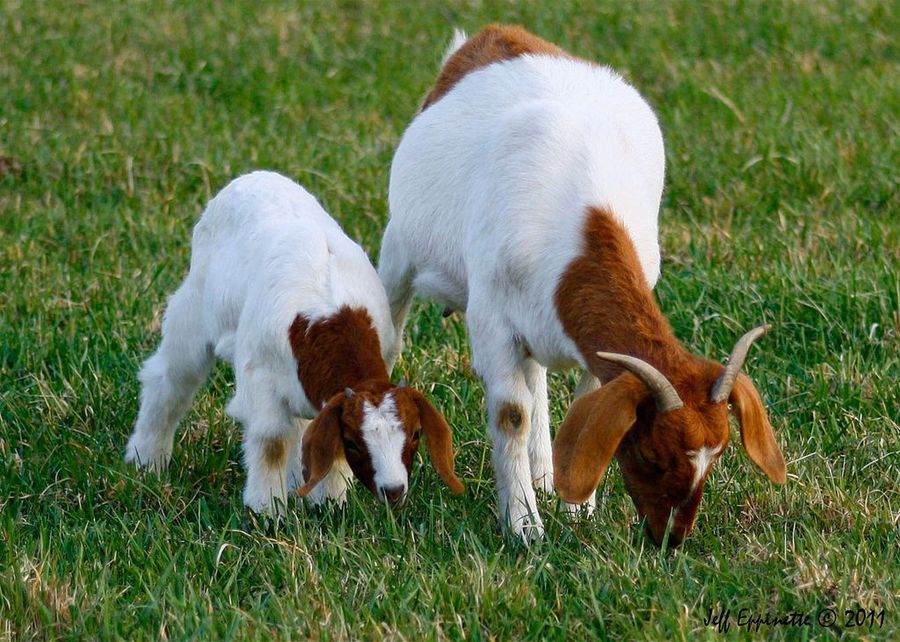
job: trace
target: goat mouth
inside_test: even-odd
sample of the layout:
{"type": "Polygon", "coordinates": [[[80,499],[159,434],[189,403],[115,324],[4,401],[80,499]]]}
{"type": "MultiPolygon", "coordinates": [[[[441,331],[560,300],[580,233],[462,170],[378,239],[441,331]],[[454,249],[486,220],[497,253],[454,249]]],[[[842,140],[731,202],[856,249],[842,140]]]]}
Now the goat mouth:
{"type": "Polygon", "coordinates": [[[401,491],[386,491],[383,489],[379,488],[377,492],[377,496],[380,501],[387,506],[393,509],[400,508],[406,503],[407,493],[405,489],[401,491]]]}
{"type": "Polygon", "coordinates": [[[657,546],[661,548],[664,546],[670,551],[680,546],[686,537],[687,532],[676,532],[674,529],[667,532],[665,528],[658,534],[652,529],[648,523],[645,522],[643,530],[645,536],[657,546]]]}
{"type": "Polygon", "coordinates": [[[681,546],[689,531],[674,528],[667,530],[665,525],[660,529],[658,535],[655,529],[651,527],[650,523],[646,517],[642,517],[640,521],[633,523],[631,529],[633,541],[639,543],[642,537],[651,542],[656,546],[662,548],[664,544],[666,549],[670,552],[681,546]]]}

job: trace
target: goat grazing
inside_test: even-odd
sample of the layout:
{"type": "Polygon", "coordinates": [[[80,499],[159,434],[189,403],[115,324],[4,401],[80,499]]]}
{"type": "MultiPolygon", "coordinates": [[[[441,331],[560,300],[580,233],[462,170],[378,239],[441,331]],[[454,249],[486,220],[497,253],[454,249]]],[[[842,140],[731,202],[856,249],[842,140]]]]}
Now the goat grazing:
{"type": "Polygon", "coordinates": [[[190,273],[169,301],[162,326],[162,343],[139,371],[142,387],[140,408],[125,460],[160,471],[170,460],[175,429],[217,357],[227,360],[235,368],[236,392],[226,411],[244,425],[243,453],[247,476],[243,502],[255,511],[278,509],[290,489],[318,504],[328,497],[343,503],[350,471],[383,502],[397,503],[406,496],[412,462],[422,431],[435,469],[453,492],[462,492],[462,484],[454,474],[450,426],[422,395],[409,387],[390,384],[383,352],[395,342],[386,295],[364,251],[347,237],[311,194],[289,179],[271,172],[256,172],[235,179],[211,201],[194,229],[190,273]]]}
{"type": "Polygon", "coordinates": [[[728,368],[687,353],[675,339],[651,292],[659,276],[658,213],[664,178],[664,144],[655,115],[641,96],[610,69],[578,59],[518,27],[490,26],[468,40],[457,33],[436,83],[402,138],[392,164],[389,194],[391,216],[383,241],[378,271],[389,297],[397,341],[389,358],[394,358],[412,298],[416,292],[466,314],[475,368],[485,385],[502,522],[526,540],[543,532],[534,489],[552,490],[554,482],[563,500],[591,504],[597,483],[614,453],[618,457],[629,491],[654,540],[661,540],[671,512],[675,517],[669,541],[675,544],[691,527],[710,464],[720,455],[728,440],[727,400],[734,404],[748,455],[774,482],[784,482],[785,467],[759,396],[748,378],[737,373],[754,333],[739,342],[728,368]],[[550,442],[546,369],[578,365],[586,371],[553,450],[550,442]]]}

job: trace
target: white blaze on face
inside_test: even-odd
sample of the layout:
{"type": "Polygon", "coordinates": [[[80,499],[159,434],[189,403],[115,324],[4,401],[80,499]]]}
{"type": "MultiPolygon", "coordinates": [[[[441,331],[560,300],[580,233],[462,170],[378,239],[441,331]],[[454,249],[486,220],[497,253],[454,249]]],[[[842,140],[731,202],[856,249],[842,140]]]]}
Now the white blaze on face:
{"type": "Polygon", "coordinates": [[[690,460],[694,468],[694,475],[691,487],[691,491],[695,490],[699,484],[701,479],[705,476],[714,460],[716,455],[722,450],[722,446],[714,448],[703,447],[698,450],[694,450],[686,451],[686,454],[690,460]]]}
{"type": "Polygon", "coordinates": [[[402,454],[406,439],[405,432],[397,414],[396,404],[392,395],[387,394],[378,407],[367,401],[364,403],[361,433],[369,452],[374,472],[374,483],[379,492],[379,498],[382,499],[381,490],[399,487],[408,488],[408,474],[402,460],[402,454]]]}

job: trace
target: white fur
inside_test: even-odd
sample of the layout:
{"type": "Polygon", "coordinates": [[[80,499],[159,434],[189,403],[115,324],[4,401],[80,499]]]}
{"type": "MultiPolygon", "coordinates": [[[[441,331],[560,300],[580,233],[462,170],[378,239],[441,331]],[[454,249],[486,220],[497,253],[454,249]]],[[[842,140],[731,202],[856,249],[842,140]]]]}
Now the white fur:
{"type": "Polygon", "coordinates": [[[714,461],[716,456],[722,450],[723,446],[712,448],[703,446],[698,450],[685,451],[694,469],[694,474],[691,486],[691,491],[694,491],[705,476],[714,461]]]}
{"type": "Polygon", "coordinates": [[[380,499],[384,500],[383,492],[387,489],[402,488],[404,493],[408,487],[408,474],[401,457],[406,441],[406,434],[402,423],[398,417],[395,400],[389,393],[377,408],[368,401],[364,403],[363,420],[360,429],[375,471],[374,480],[380,499]]]}
{"type": "Polygon", "coordinates": [[[542,533],[531,480],[546,477],[550,459],[549,429],[545,429],[546,393],[536,382],[546,375],[542,367],[586,366],[574,343],[563,331],[553,299],[562,271],[581,251],[586,206],[608,206],[630,234],[651,288],[660,274],[657,218],[664,177],[664,148],[655,115],[639,94],[611,70],[581,61],[542,55],[529,55],[485,67],[464,77],[448,94],[418,115],[405,132],[392,163],[389,194],[391,217],[383,239],[379,273],[388,291],[398,342],[414,291],[466,313],[475,367],[485,383],[502,517],[518,535],[542,533]],[[496,425],[497,413],[503,402],[515,402],[533,418],[531,430],[540,433],[539,444],[505,435],[496,425]]]}
{"type": "MultiPolygon", "coordinates": [[[[297,364],[289,345],[288,329],[299,313],[312,322],[328,317],[345,305],[367,309],[375,326],[385,355],[396,340],[385,293],[365,252],[346,236],[311,194],[292,181],[272,172],[256,172],[234,179],[209,204],[194,230],[190,273],[169,301],[162,327],[162,341],[156,353],[145,362],[139,374],[142,386],[140,411],[126,451],[126,460],[158,470],[169,464],[175,429],[218,355],[234,365],[237,391],[226,410],[244,425],[244,461],[248,472],[243,501],[256,511],[286,500],[287,490],[299,485],[299,444],[304,422],[295,419],[312,419],[320,409],[312,407],[297,377],[297,364]],[[264,447],[269,439],[286,439],[289,457],[285,466],[274,469],[265,462],[264,447]]],[[[348,468],[340,463],[310,496],[313,501],[344,496],[348,468]]]]}

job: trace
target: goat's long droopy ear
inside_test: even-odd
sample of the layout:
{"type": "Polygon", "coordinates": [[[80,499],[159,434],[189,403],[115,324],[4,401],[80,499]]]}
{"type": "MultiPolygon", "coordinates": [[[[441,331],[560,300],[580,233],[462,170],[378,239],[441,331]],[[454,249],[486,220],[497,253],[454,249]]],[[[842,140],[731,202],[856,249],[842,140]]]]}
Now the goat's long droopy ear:
{"type": "Polygon", "coordinates": [[[786,465],[782,454],[777,444],[762,401],[752,381],[745,374],[738,374],[728,400],[733,406],[733,410],[739,423],[742,442],[749,457],[774,483],[784,484],[786,480],[786,465]]]}
{"type": "Polygon", "coordinates": [[[301,497],[305,497],[329,472],[341,448],[340,416],[345,398],[345,393],[339,393],[332,398],[309,425],[303,436],[302,445],[302,464],[305,484],[295,492],[301,497]]]}
{"type": "Polygon", "coordinates": [[[560,497],[566,502],[581,503],[587,500],[596,489],[623,437],[634,424],[636,417],[636,407],[646,389],[633,375],[625,373],[598,389],[575,400],[570,407],[553,443],[553,456],[555,484],[560,497]]]}
{"type": "Polygon", "coordinates": [[[443,481],[454,494],[463,494],[464,486],[454,472],[454,455],[452,447],[452,432],[449,426],[442,416],[420,392],[407,388],[418,409],[421,426],[425,434],[426,444],[432,464],[443,481]]]}

